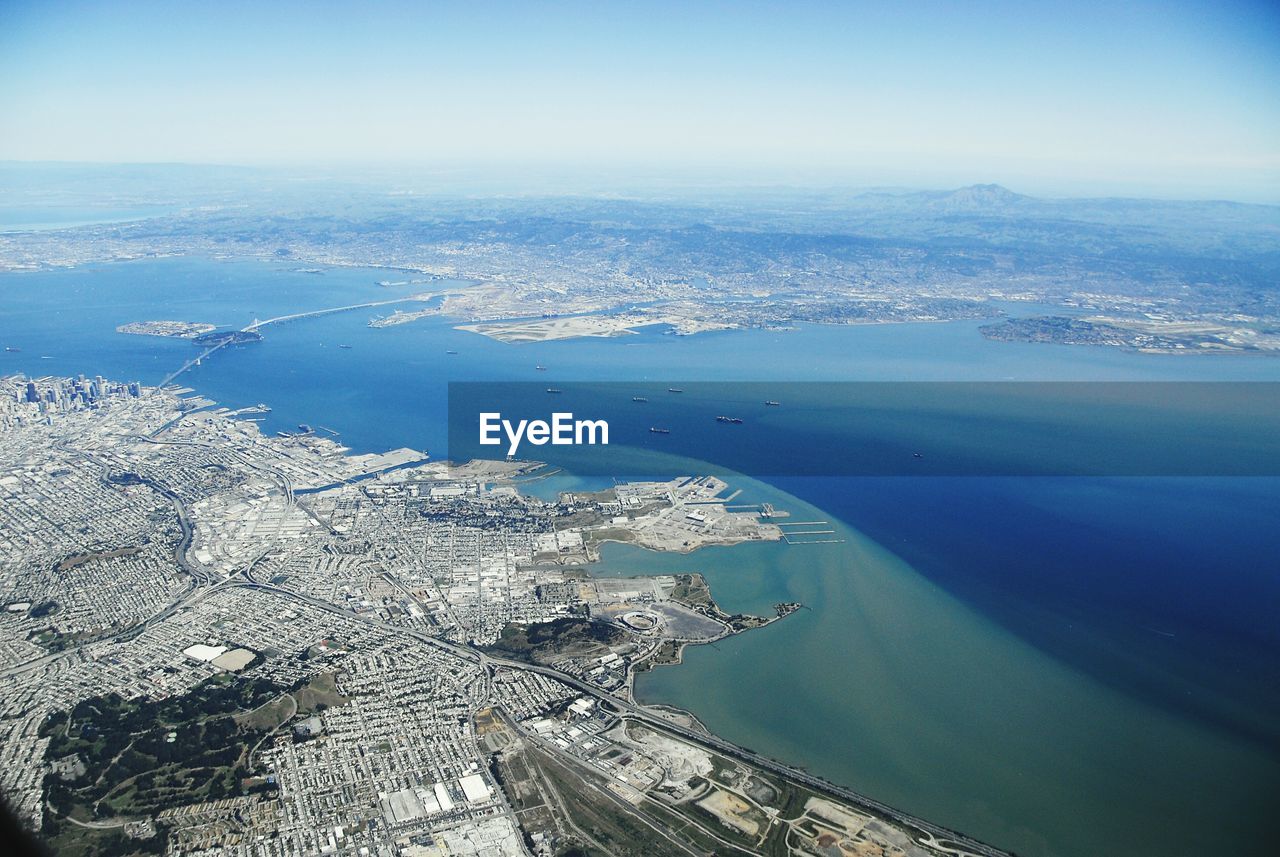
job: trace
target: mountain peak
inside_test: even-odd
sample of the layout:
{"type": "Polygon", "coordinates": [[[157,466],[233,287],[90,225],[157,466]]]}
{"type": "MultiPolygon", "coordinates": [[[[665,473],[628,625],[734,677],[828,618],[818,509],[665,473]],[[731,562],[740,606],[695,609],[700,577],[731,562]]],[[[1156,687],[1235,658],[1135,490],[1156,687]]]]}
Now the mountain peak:
{"type": "Polygon", "coordinates": [[[962,199],[977,203],[994,204],[1008,204],[1027,199],[1026,196],[1016,193],[1001,185],[993,183],[986,183],[967,186],[952,192],[951,198],[958,200],[962,199]]]}

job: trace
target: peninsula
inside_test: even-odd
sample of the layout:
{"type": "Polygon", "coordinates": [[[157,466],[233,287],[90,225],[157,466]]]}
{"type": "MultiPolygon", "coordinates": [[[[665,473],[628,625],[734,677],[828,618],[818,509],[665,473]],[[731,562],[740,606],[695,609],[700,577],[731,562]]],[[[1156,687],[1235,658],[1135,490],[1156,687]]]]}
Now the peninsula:
{"type": "Polygon", "coordinates": [[[554,854],[580,849],[694,855],[727,850],[806,856],[838,844],[841,854],[947,857],[1003,853],[710,734],[687,712],[644,706],[631,693],[635,672],[678,661],[682,649],[785,620],[801,606],[779,603],[772,618],[722,612],[689,554],[689,572],[655,577],[596,578],[589,572],[601,541],[625,541],[665,551],[770,539],[789,551],[765,510],[726,504],[724,482],[710,477],[621,484],[606,491],[538,499],[517,490],[533,465],[506,461],[430,462],[413,450],[361,457],[314,433],[267,437],[242,413],[183,398],[181,390],[82,378],[0,378],[0,514],[4,519],[0,629],[0,786],[17,811],[57,849],[224,853],[248,842],[271,843],[270,853],[412,853],[416,843],[433,842],[458,855],[507,854],[544,842],[554,854]]]}

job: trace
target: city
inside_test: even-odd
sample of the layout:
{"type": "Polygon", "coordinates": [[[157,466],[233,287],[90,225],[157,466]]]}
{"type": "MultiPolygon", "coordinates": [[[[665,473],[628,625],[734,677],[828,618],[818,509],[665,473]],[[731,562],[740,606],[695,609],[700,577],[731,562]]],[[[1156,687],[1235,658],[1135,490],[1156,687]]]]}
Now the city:
{"type": "Polygon", "coordinates": [[[956,2],[660,0],[380,0],[374,3],[7,0],[0,2],[0,852],[45,857],[1272,857],[1280,827],[1280,109],[1280,5],[1272,0],[991,0],[956,2]]]}
{"type": "Polygon", "coordinates": [[[538,469],[528,462],[435,463],[417,450],[358,456],[311,432],[265,437],[252,420],[176,387],[160,389],[101,378],[8,378],[0,404],[5,470],[0,474],[4,611],[0,620],[4,793],[49,838],[119,836],[192,854],[552,855],[575,843],[620,854],[643,853],[656,835],[678,854],[742,848],[797,854],[819,840],[856,855],[1000,853],[833,787],[711,737],[686,713],[639,706],[630,688],[636,672],[679,661],[681,650],[781,620],[802,605],[778,604],[776,617],[752,617],[720,611],[700,575],[594,579],[585,571],[604,541],[625,541],[668,552],[782,537],[781,512],[727,508],[727,483],[710,477],[621,484],[608,491],[538,500],[516,489],[538,469]]]}

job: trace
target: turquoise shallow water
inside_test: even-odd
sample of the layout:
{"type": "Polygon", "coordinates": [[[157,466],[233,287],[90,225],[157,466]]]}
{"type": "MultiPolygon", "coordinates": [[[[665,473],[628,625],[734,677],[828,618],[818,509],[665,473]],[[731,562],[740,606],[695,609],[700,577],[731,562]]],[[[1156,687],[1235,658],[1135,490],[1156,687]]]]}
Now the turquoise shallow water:
{"type": "MultiPolygon", "coordinates": [[[[765,611],[779,600],[799,600],[813,607],[761,631],[688,652],[686,665],[649,673],[639,686],[645,698],[687,706],[725,736],[814,770],[907,809],[1027,854],[1117,854],[1266,853],[1267,801],[1280,791],[1276,746],[1280,611],[1276,570],[1280,488],[1274,480],[772,480],[773,485],[743,479],[750,495],[799,513],[853,524],[842,546],[743,546],[672,557],[619,548],[606,552],[607,573],[702,570],[726,608],[765,611]]],[[[269,402],[268,432],[302,422],[334,428],[358,452],[405,445],[445,450],[444,389],[448,380],[535,380],[557,385],[579,380],[1007,379],[1280,379],[1280,360],[1142,356],[1111,350],[987,342],[972,323],[732,332],[678,339],[653,331],[632,337],[511,346],[459,331],[437,319],[379,331],[366,327],[371,309],[270,328],[263,343],[223,351],[182,381],[228,406],[269,402]]],[[[117,324],[157,317],[238,325],[285,312],[383,299],[398,293],[375,284],[389,273],[365,268],[302,274],[286,264],[173,259],[0,277],[0,342],[23,350],[0,354],[0,372],[99,374],[154,383],[193,352],[189,343],[115,334],[117,324]]],[[[543,491],[601,481],[564,476],[538,487],[543,491]]],[[[652,461],[642,449],[629,458],[634,469],[652,461]]]]}
{"type": "MultiPolygon", "coordinates": [[[[622,545],[605,550],[608,574],[702,571],[727,609],[766,612],[776,601],[797,600],[813,607],[757,632],[687,651],[684,664],[642,675],[636,688],[642,700],[688,706],[713,730],[741,744],[771,753],[904,808],[1028,854],[1207,854],[1228,841],[1242,853],[1268,853],[1264,837],[1273,832],[1270,810],[1280,779],[1280,764],[1255,744],[1127,694],[1047,654],[965,604],[861,534],[838,524],[848,544],[798,547],[755,545],[708,549],[683,557],[652,554],[622,545]]],[[[793,498],[762,486],[752,493],[806,518],[824,513],[793,498]]]]}

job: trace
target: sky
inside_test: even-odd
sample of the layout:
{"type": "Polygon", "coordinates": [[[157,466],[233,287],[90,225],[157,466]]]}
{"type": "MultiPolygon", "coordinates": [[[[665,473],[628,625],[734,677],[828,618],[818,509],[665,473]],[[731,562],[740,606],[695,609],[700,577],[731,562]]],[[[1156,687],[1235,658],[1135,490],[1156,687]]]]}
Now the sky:
{"type": "Polygon", "coordinates": [[[238,2],[80,2],[0,0],[0,160],[215,163],[256,165],[467,164],[516,169],[603,169],[763,183],[949,186],[994,180],[1026,192],[1084,195],[1103,193],[1280,202],[1280,3],[1237,0],[949,2],[587,2],[238,2]]]}

